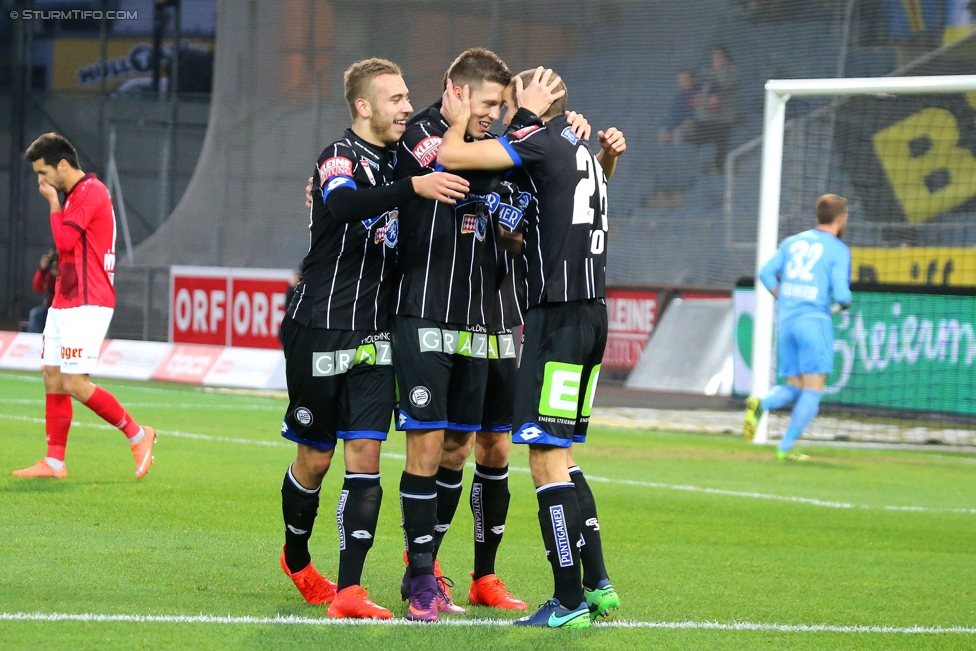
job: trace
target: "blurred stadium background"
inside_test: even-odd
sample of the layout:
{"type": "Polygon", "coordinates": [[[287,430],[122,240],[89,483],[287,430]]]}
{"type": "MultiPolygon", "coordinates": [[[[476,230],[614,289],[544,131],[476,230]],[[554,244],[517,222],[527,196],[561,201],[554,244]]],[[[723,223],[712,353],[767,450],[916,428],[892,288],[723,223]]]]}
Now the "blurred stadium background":
{"type": "MultiPolygon", "coordinates": [[[[625,389],[604,392],[606,404],[731,408],[730,394],[747,392],[751,339],[749,279],[755,270],[764,81],[770,79],[970,74],[976,62],[975,6],[967,0],[730,0],[553,2],[500,0],[483,2],[255,0],[2,0],[0,19],[0,200],[0,310],[6,331],[19,330],[40,298],[30,287],[38,259],[52,245],[48,222],[23,150],[38,134],[55,129],[78,146],[83,167],[106,179],[117,169],[116,210],[125,216],[132,249],[118,236],[118,305],[110,337],[165,342],[173,337],[171,265],[272,269],[285,273],[298,267],[307,246],[307,217],[301,193],[313,159],[349,120],[342,94],[342,72],[350,62],[370,55],[390,58],[402,65],[416,110],[438,99],[443,70],[459,51],[479,44],[498,52],[515,71],[544,63],[562,74],[570,90],[570,107],[587,115],[596,127],[617,126],[627,134],[629,150],[611,186],[609,279],[613,335],[604,376],[670,396],[664,402],[629,397],[625,389]],[[114,20],[97,20],[84,12],[116,11],[114,20]]],[[[788,104],[780,237],[810,227],[815,198],[829,190],[852,200],[847,240],[855,249],[854,280],[903,293],[865,293],[862,329],[839,323],[866,383],[850,382],[847,394],[869,425],[867,434],[824,418],[813,436],[971,443],[976,404],[968,396],[976,345],[976,140],[976,92],[964,95],[795,99],[788,104]],[[909,315],[919,315],[906,347],[925,347],[921,365],[884,371],[886,331],[894,341],[909,315]],[[886,154],[875,137],[881,133],[905,145],[910,155],[886,154]],[[930,398],[948,390],[949,398],[934,405],[930,398]]]]}

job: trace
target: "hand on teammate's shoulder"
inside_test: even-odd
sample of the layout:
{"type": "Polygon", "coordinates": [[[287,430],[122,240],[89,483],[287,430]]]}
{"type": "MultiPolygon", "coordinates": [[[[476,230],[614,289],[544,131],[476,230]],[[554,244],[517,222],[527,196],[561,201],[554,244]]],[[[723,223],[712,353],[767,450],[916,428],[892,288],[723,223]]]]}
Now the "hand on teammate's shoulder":
{"type": "Polygon", "coordinates": [[[591,126],[583,115],[574,111],[565,111],[564,114],[568,124],[571,128],[574,135],[585,141],[589,140],[591,133],[591,126]]]}

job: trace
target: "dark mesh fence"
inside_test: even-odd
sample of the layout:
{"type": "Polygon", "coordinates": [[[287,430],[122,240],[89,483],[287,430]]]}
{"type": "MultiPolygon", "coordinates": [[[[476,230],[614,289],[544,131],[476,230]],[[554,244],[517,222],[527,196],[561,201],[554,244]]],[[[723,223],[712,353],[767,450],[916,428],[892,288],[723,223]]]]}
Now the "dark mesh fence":
{"type": "MultiPolygon", "coordinates": [[[[137,264],[179,263],[277,267],[296,267],[307,245],[307,220],[302,197],[303,183],[320,148],[339,135],[350,119],[342,97],[342,72],[352,61],[369,56],[387,57],[401,64],[417,110],[438,99],[443,71],[461,50],[484,45],[499,53],[514,71],[542,64],[553,67],[567,81],[571,108],[584,112],[597,129],[614,125],[625,131],[630,148],[610,187],[611,238],[608,277],[612,283],[671,284],[727,287],[752,269],[758,175],[734,178],[736,200],[744,196],[730,220],[725,204],[725,155],[761,133],[763,82],[772,77],[830,77],[844,68],[852,25],[859,19],[852,2],[727,2],[723,1],[562,3],[500,1],[469,5],[453,2],[291,2],[220,3],[218,17],[215,79],[210,126],[196,174],[177,209],[160,231],[137,250],[137,264]]],[[[873,64],[881,75],[895,66],[895,53],[873,64]]]]}
{"type": "MultiPolygon", "coordinates": [[[[571,108],[584,112],[597,129],[614,125],[626,132],[629,150],[610,186],[609,282],[616,284],[728,287],[754,270],[764,83],[767,79],[957,73],[971,68],[976,46],[971,35],[946,46],[948,13],[928,11],[919,20],[890,3],[845,0],[809,2],[782,0],[564,3],[498,1],[469,6],[453,2],[317,2],[310,0],[219,4],[214,88],[208,132],[195,174],[174,213],[136,252],[136,265],[196,264],[295,268],[307,247],[307,216],[301,192],[316,154],[348,125],[349,117],[342,95],[342,72],[351,62],[369,56],[384,56],[401,64],[416,110],[438,99],[443,71],[459,52],[474,45],[492,48],[516,71],[541,64],[555,68],[568,83],[571,108]]],[[[929,249],[973,246],[975,234],[967,153],[975,151],[971,96],[867,97],[835,102],[830,98],[795,99],[789,106],[784,159],[781,237],[811,226],[815,197],[829,190],[851,200],[851,222],[846,239],[855,247],[855,280],[968,282],[969,256],[924,258],[929,249]],[[953,159],[948,176],[937,168],[943,153],[953,159]],[[926,196],[940,193],[946,200],[931,202],[926,196]]],[[[143,271],[119,269],[121,283],[131,273],[141,280],[143,271]]]]}

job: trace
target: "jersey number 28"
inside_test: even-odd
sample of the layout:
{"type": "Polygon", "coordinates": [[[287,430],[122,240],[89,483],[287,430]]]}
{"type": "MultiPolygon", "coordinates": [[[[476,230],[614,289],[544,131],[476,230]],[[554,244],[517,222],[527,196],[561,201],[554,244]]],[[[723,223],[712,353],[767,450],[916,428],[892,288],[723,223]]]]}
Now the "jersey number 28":
{"type": "Polygon", "coordinates": [[[606,178],[600,166],[590,152],[584,147],[578,147],[576,151],[577,170],[585,172],[585,176],[580,179],[575,189],[573,215],[573,224],[584,224],[593,225],[595,222],[594,197],[599,211],[599,226],[591,231],[591,239],[590,250],[593,255],[600,255],[605,249],[606,232],[608,228],[607,217],[607,197],[606,178]]]}

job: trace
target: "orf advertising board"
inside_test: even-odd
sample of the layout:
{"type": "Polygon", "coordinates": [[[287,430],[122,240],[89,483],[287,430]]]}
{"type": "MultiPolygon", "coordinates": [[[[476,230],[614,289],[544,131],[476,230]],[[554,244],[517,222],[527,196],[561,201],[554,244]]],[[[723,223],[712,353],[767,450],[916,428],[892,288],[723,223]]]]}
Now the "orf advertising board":
{"type": "Polygon", "coordinates": [[[172,266],[170,270],[170,301],[169,338],[171,342],[257,348],[280,348],[278,333],[285,311],[285,298],[292,270],[177,266],[172,266]]]}
{"type": "Polygon", "coordinates": [[[655,291],[614,289],[607,289],[608,339],[602,364],[604,368],[628,370],[634,367],[640,359],[654,326],[658,312],[659,293],[655,291]]]}

